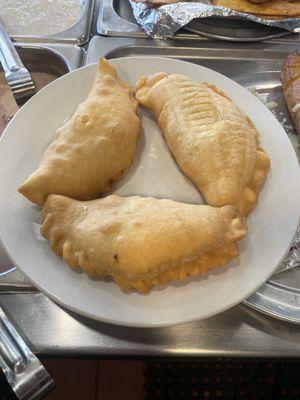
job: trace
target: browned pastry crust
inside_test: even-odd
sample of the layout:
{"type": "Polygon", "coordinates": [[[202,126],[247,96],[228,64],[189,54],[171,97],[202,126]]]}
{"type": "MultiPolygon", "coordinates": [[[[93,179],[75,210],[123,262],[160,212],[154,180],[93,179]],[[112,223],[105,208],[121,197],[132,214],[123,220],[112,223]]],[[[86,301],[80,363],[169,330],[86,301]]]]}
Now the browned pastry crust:
{"type": "Polygon", "coordinates": [[[276,0],[268,1],[264,3],[254,4],[256,3],[246,0],[213,0],[213,5],[225,7],[241,12],[253,14],[258,14],[278,16],[293,17],[300,14],[300,2],[290,2],[286,0],[276,0]]]}
{"type": "Polygon", "coordinates": [[[140,121],[136,114],[136,103],[128,85],[120,79],[115,68],[104,59],[100,59],[93,87],[85,101],[79,104],[72,117],[56,130],[53,141],[46,150],[39,166],[20,186],[17,190],[31,201],[41,206],[50,194],[62,194],[76,199],[87,200],[95,198],[110,190],[113,181],[120,179],[124,170],[129,167],[132,162],[140,129],[140,121]]]}
{"type": "Polygon", "coordinates": [[[272,0],[249,0],[250,2],[258,4],[265,3],[270,1],[272,0]]]}
{"type": "Polygon", "coordinates": [[[237,106],[216,87],[207,83],[197,83],[184,76],[175,74],[157,73],[140,79],[136,85],[136,98],[140,104],[150,109],[155,114],[171,151],[183,172],[194,182],[204,196],[206,201],[210,205],[218,207],[230,204],[236,206],[243,215],[247,215],[256,204],[260,190],[268,171],[270,164],[268,154],[259,146],[259,136],[252,122],[239,110],[237,106]]]}
{"type": "Polygon", "coordinates": [[[204,205],[194,205],[181,203],[170,200],[160,200],[152,198],[111,196],[101,199],[83,202],[57,195],[50,195],[42,209],[42,233],[50,242],[51,248],[72,268],[79,267],[90,276],[111,276],[122,289],[134,288],[143,293],[154,286],[172,280],[181,280],[190,275],[201,275],[209,269],[225,266],[230,260],[238,255],[237,242],[245,236],[247,230],[243,219],[234,206],[215,208],[204,205]]]}
{"type": "MultiPolygon", "coordinates": [[[[249,0],[250,2],[258,4],[270,2],[274,1],[272,0],[249,0]]],[[[292,2],[296,0],[287,0],[288,2],[292,2]]]]}
{"type": "Polygon", "coordinates": [[[283,90],[284,97],[295,128],[298,134],[300,134],[300,54],[297,52],[292,52],[287,58],[284,62],[282,66],[281,73],[281,78],[283,90]]]}

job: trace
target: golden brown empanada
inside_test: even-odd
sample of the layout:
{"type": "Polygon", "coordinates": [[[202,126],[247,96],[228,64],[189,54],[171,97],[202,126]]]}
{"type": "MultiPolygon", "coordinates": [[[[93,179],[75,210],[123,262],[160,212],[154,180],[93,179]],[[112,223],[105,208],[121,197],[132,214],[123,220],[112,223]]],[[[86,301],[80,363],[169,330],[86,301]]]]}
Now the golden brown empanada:
{"type": "Polygon", "coordinates": [[[18,189],[26,197],[33,202],[42,206],[49,194],[62,194],[76,199],[87,200],[97,198],[102,193],[106,192],[110,189],[112,181],[120,179],[123,170],[129,167],[133,158],[140,129],[140,121],[136,114],[136,104],[129,86],[119,78],[114,67],[108,63],[105,59],[101,59],[93,87],[87,99],[78,106],[73,116],[56,131],[54,139],[43,155],[40,165],[18,189]]]}
{"type": "Polygon", "coordinates": [[[246,236],[246,227],[234,205],[218,208],[202,205],[191,205],[168,200],[160,200],[152,198],[110,196],[97,200],[82,202],[58,195],[50,195],[42,209],[42,235],[50,240],[51,247],[70,267],[79,267],[90,276],[109,275],[124,289],[134,288],[141,292],[149,290],[152,286],[174,280],[183,279],[188,275],[201,275],[210,268],[223,266],[239,254],[236,242],[246,236]]]}
{"type": "Polygon", "coordinates": [[[292,2],[285,0],[274,0],[260,4],[254,4],[247,0],[213,0],[213,4],[216,6],[221,6],[229,8],[237,11],[242,12],[260,15],[258,14],[270,15],[275,16],[275,15],[288,17],[292,17],[300,14],[300,1],[292,2]]]}
{"type": "Polygon", "coordinates": [[[193,180],[204,196],[208,204],[217,207],[231,204],[237,206],[241,213],[246,215],[256,203],[259,191],[269,168],[269,158],[262,148],[258,144],[258,134],[254,126],[248,118],[237,108],[233,102],[214,86],[206,83],[197,83],[184,76],[174,74],[158,73],[147,77],[140,78],[136,86],[136,98],[138,102],[153,111],[163,132],[169,147],[183,172],[193,180]]]}

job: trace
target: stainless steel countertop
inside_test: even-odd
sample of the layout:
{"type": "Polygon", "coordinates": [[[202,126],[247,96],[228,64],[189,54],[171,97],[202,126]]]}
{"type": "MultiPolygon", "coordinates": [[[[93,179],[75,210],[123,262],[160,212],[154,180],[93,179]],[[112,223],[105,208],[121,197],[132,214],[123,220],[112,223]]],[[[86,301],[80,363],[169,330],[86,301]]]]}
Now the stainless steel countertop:
{"type": "Polygon", "coordinates": [[[242,305],[237,306],[215,317],[202,321],[165,328],[157,329],[144,329],[120,327],[101,323],[86,319],[63,309],[55,304],[41,293],[25,294],[0,294],[0,301],[10,317],[27,343],[35,353],[45,355],[65,356],[128,357],[160,356],[167,357],[296,357],[300,357],[300,327],[267,317],[242,305]]]}
{"type": "MultiPolygon", "coordinates": [[[[41,355],[70,356],[117,357],[144,357],[148,356],[175,357],[300,357],[300,326],[294,325],[266,316],[243,305],[239,305],[215,317],[205,320],[166,328],[144,329],[120,327],[92,321],[65,310],[54,303],[44,295],[25,285],[20,277],[15,281],[22,286],[19,293],[0,292],[0,302],[24,339],[34,352],[41,355]]],[[[96,0],[96,11],[99,6],[99,0],[96,0]]],[[[94,16],[94,27],[96,21],[94,16]]]]}

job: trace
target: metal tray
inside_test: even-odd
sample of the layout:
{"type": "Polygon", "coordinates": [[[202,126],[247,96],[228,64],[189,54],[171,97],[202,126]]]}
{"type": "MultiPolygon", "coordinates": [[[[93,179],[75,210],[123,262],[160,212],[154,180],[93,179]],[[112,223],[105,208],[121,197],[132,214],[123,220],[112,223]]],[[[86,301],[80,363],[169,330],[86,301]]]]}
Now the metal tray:
{"type": "MultiPolygon", "coordinates": [[[[47,72],[59,77],[73,70],[78,68],[83,64],[84,56],[84,52],[79,46],[64,44],[48,44],[44,45],[28,44],[24,44],[20,43],[15,46],[21,58],[25,65],[30,71],[47,72]]],[[[12,265],[0,247],[0,291],[31,291],[35,290],[27,278],[12,265]]]]}
{"type": "MultiPolygon", "coordinates": [[[[247,21],[243,21],[235,19],[213,18],[198,20],[194,20],[176,34],[175,39],[186,39],[203,40],[209,38],[233,41],[251,42],[284,37],[282,40],[286,40],[290,41],[299,40],[299,34],[291,34],[284,30],[276,28],[272,28],[247,21]]],[[[139,26],[135,20],[128,0],[103,0],[100,6],[98,22],[97,23],[97,30],[99,34],[107,36],[136,37],[141,38],[145,38],[146,34],[139,26]]]]}
{"type": "MultiPolygon", "coordinates": [[[[224,42],[220,49],[220,42],[211,42],[193,43],[186,41],[175,42],[171,40],[167,41],[155,41],[148,39],[94,37],[90,43],[86,63],[95,63],[101,55],[109,59],[119,57],[142,56],[157,56],[170,57],[192,62],[215,70],[232,78],[253,92],[265,103],[273,104],[272,111],[285,128],[290,138],[294,140],[295,147],[299,145],[292,126],[282,95],[279,73],[282,62],[291,51],[295,50],[296,46],[285,44],[261,43],[254,45],[234,45],[224,42]]],[[[300,324],[300,268],[276,274],[254,294],[243,303],[274,317],[300,324]]]]}
{"type": "MultiPolygon", "coordinates": [[[[30,71],[45,72],[50,73],[58,77],[59,77],[82,65],[84,53],[81,48],[75,45],[53,44],[42,45],[30,44],[20,44],[22,43],[14,45],[24,64],[30,71]]],[[[0,70],[2,70],[1,65],[0,66],[0,70]]]]}
{"type": "Polygon", "coordinates": [[[14,41],[24,43],[30,42],[31,43],[39,42],[40,43],[61,43],[76,44],[81,45],[87,43],[89,39],[92,18],[94,6],[94,0],[85,0],[81,15],[76,23],[66,30],[52,35],[12,35],[11,37],[14,41]]]}

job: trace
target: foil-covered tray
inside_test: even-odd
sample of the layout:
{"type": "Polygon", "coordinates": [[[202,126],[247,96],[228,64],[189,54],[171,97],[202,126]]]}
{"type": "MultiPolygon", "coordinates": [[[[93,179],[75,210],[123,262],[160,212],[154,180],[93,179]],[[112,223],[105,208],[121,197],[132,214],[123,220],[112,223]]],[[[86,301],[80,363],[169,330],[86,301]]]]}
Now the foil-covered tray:
{"type": "MultiPolygon", "coordinates": [[[[265,313],[278,318],[300,324],[300,225],[294,241],[294,242],[286,257],[279,266],[277,271],[268,282],[261,287],[257,292],[243,302],[248,305],[265,313]]],[[[283,97],[280,76],[280,72],[275,69],[272,71],[263,71],[245,75],[236,76],[235,80],[250,91],[269,107],[274,115],[279,121],[285,130],[293,145],[300,163],[300,141],[298,136],[295,131],[283,97]]]]}
{"type": "Polygon", "coordinates": [[[287,36],[291,36],[291,33],[285,29],[267,26],[255,22],[232,18],[211,17],[209,18],[195,19],[188,23],[184,28],[186,30],[209,38],[232,41],[239,42],[254,42],[267,40],[287,36]]]}
{"type": "MultiPolygon", "coordinates": [[[[207,38],[212,39],[220,39],[239,42],[253,42],[274,39],[287,42],[299,41],[300,38],[298,34],[294,34],[289,32],[284,29],[267,26],[253,22],[239,19],[211,17],[210,18],[195,19],[175,33],[174,38],[176,40],[188,39],[193,40],[202,41],[207,38]]],[[[147,36],[144,30],[138,24],[134,17],[132,9],[128,0],[101,0],[97,24],[97,32],[101,35],[107,36],[130,37],[137,37],[142,38],[147,36]]]]}
{"type": "MultiPolygon", "coordinates": [[[[232,18],[249,21],[266,27],[284,30],[295,33],[300,32],[300,18],[275,19],[267,19],[251,14],[238,12],[228,8],[216,6],[212,5],[212,0],[201,0],[190,2],[180,2],[172,4],[157,6],[152,6],[148,4],[136,2],[133,0],[129,0],[136,20],[149,37],[156,38],[172,38],[179,29],[187,26],[192,21],[210,17],[227,18],[232,18]]],[[[202,29],[200,24],[200,28],[191,28],[200,33],[202,29]]],[[[196,26],[198,27],[198,22],[196,26]]]]}

